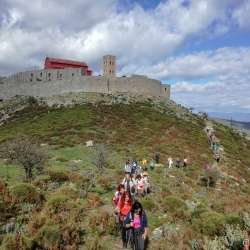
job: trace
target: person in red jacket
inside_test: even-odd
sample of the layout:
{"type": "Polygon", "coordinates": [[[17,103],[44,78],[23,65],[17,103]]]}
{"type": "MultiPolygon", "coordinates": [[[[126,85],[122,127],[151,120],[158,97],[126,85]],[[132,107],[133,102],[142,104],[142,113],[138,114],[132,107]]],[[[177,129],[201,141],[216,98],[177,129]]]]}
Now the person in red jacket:
{"type": "Polygon", "coordinates": [[[120,201],[122,196],[125,192],[125,186],[123,184],[119,184],[113,198],[112,197],[112,201],[114,208],[115,221],[118,225],[119,223],[119,210],[118,205],[120,201]]]}
{"type": "Polygon", "coordinates": [[[119,218],[120,222],[121,234],[123,245],[125,248],[127,245],[127,229],[124,223],[124,220],[129,213],[130,213],[132,206],[132,198],[130,193],[129,192],[125,192],[122,196],[119,202],[117,207],[119,212],[119,218]]]}

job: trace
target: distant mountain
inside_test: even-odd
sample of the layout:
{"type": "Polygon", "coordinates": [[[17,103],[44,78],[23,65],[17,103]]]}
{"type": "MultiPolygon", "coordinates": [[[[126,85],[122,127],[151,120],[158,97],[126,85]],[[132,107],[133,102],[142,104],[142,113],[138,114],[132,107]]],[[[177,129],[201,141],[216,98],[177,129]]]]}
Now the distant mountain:
{"type": "Polygon", "coordinates": [[[231,119],[238,122],[250,122],[250,112],[248,113],[239,113],[233,112],[229,113],[217,112],[208,112],[208,114],[210,117],[217,118],[225,120],[231,120],[231,119]]]}

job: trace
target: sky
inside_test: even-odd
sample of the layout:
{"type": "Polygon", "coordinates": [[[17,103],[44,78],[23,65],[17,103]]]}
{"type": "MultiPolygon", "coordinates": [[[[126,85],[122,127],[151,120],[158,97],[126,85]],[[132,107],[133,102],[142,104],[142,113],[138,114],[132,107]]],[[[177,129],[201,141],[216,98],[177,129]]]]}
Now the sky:
{"type": "Polygon", "coordinates": [[[0,75],[5,76],[24,70],[42,68],[45,56],[73,59],[87,62],[96,74],[100,74],[102,56],[106,54],[116,54],[119,75],[143,74],[167,84],[171,84],[171,98],[178,103],[204,112],[213,113],[243,114],[246,120],[250,120],[250,0],[103,0],[99,1],[87,0],[0,0],[0,75]]]}

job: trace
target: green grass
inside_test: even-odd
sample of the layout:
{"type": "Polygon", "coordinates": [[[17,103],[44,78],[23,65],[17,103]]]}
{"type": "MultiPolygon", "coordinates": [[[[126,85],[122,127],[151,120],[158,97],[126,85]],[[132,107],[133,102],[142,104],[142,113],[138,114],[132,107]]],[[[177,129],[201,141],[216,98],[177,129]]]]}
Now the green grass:
{"type": "Polygon", "coordinates": [[[24,180],[25,176],[25,174],[23,168],[19,166],[13,165],[8,164],[8,165],[0,161],[0,178],[4,179],[5,180],[11,184],[13,183],[22,182],[24,180]]]}

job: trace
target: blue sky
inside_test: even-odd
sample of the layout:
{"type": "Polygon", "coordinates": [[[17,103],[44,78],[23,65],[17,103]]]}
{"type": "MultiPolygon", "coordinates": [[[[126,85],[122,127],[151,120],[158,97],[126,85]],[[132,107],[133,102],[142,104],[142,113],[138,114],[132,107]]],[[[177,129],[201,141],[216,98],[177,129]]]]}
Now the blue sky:
{"type": "Polygon", "coordinates": [[[164,1],[156,0],[104,0],[100,1],[86,0],[35,0],[31,2],[24,0],[0,0],[0,75],[8,75],[14,72],[37,68],[41,68],[45,56],[60,57],[85,61],[94,69],[95,74],[99,74],[101,59],[104,54],[110,53],[117,56],[118,69],[119,75],[144,74],[157,79],[172,86],[172,99],[181,104],[203,111],[235,114],[240,113],[250,120],[250,0],[168,0],[164,1]]]}

